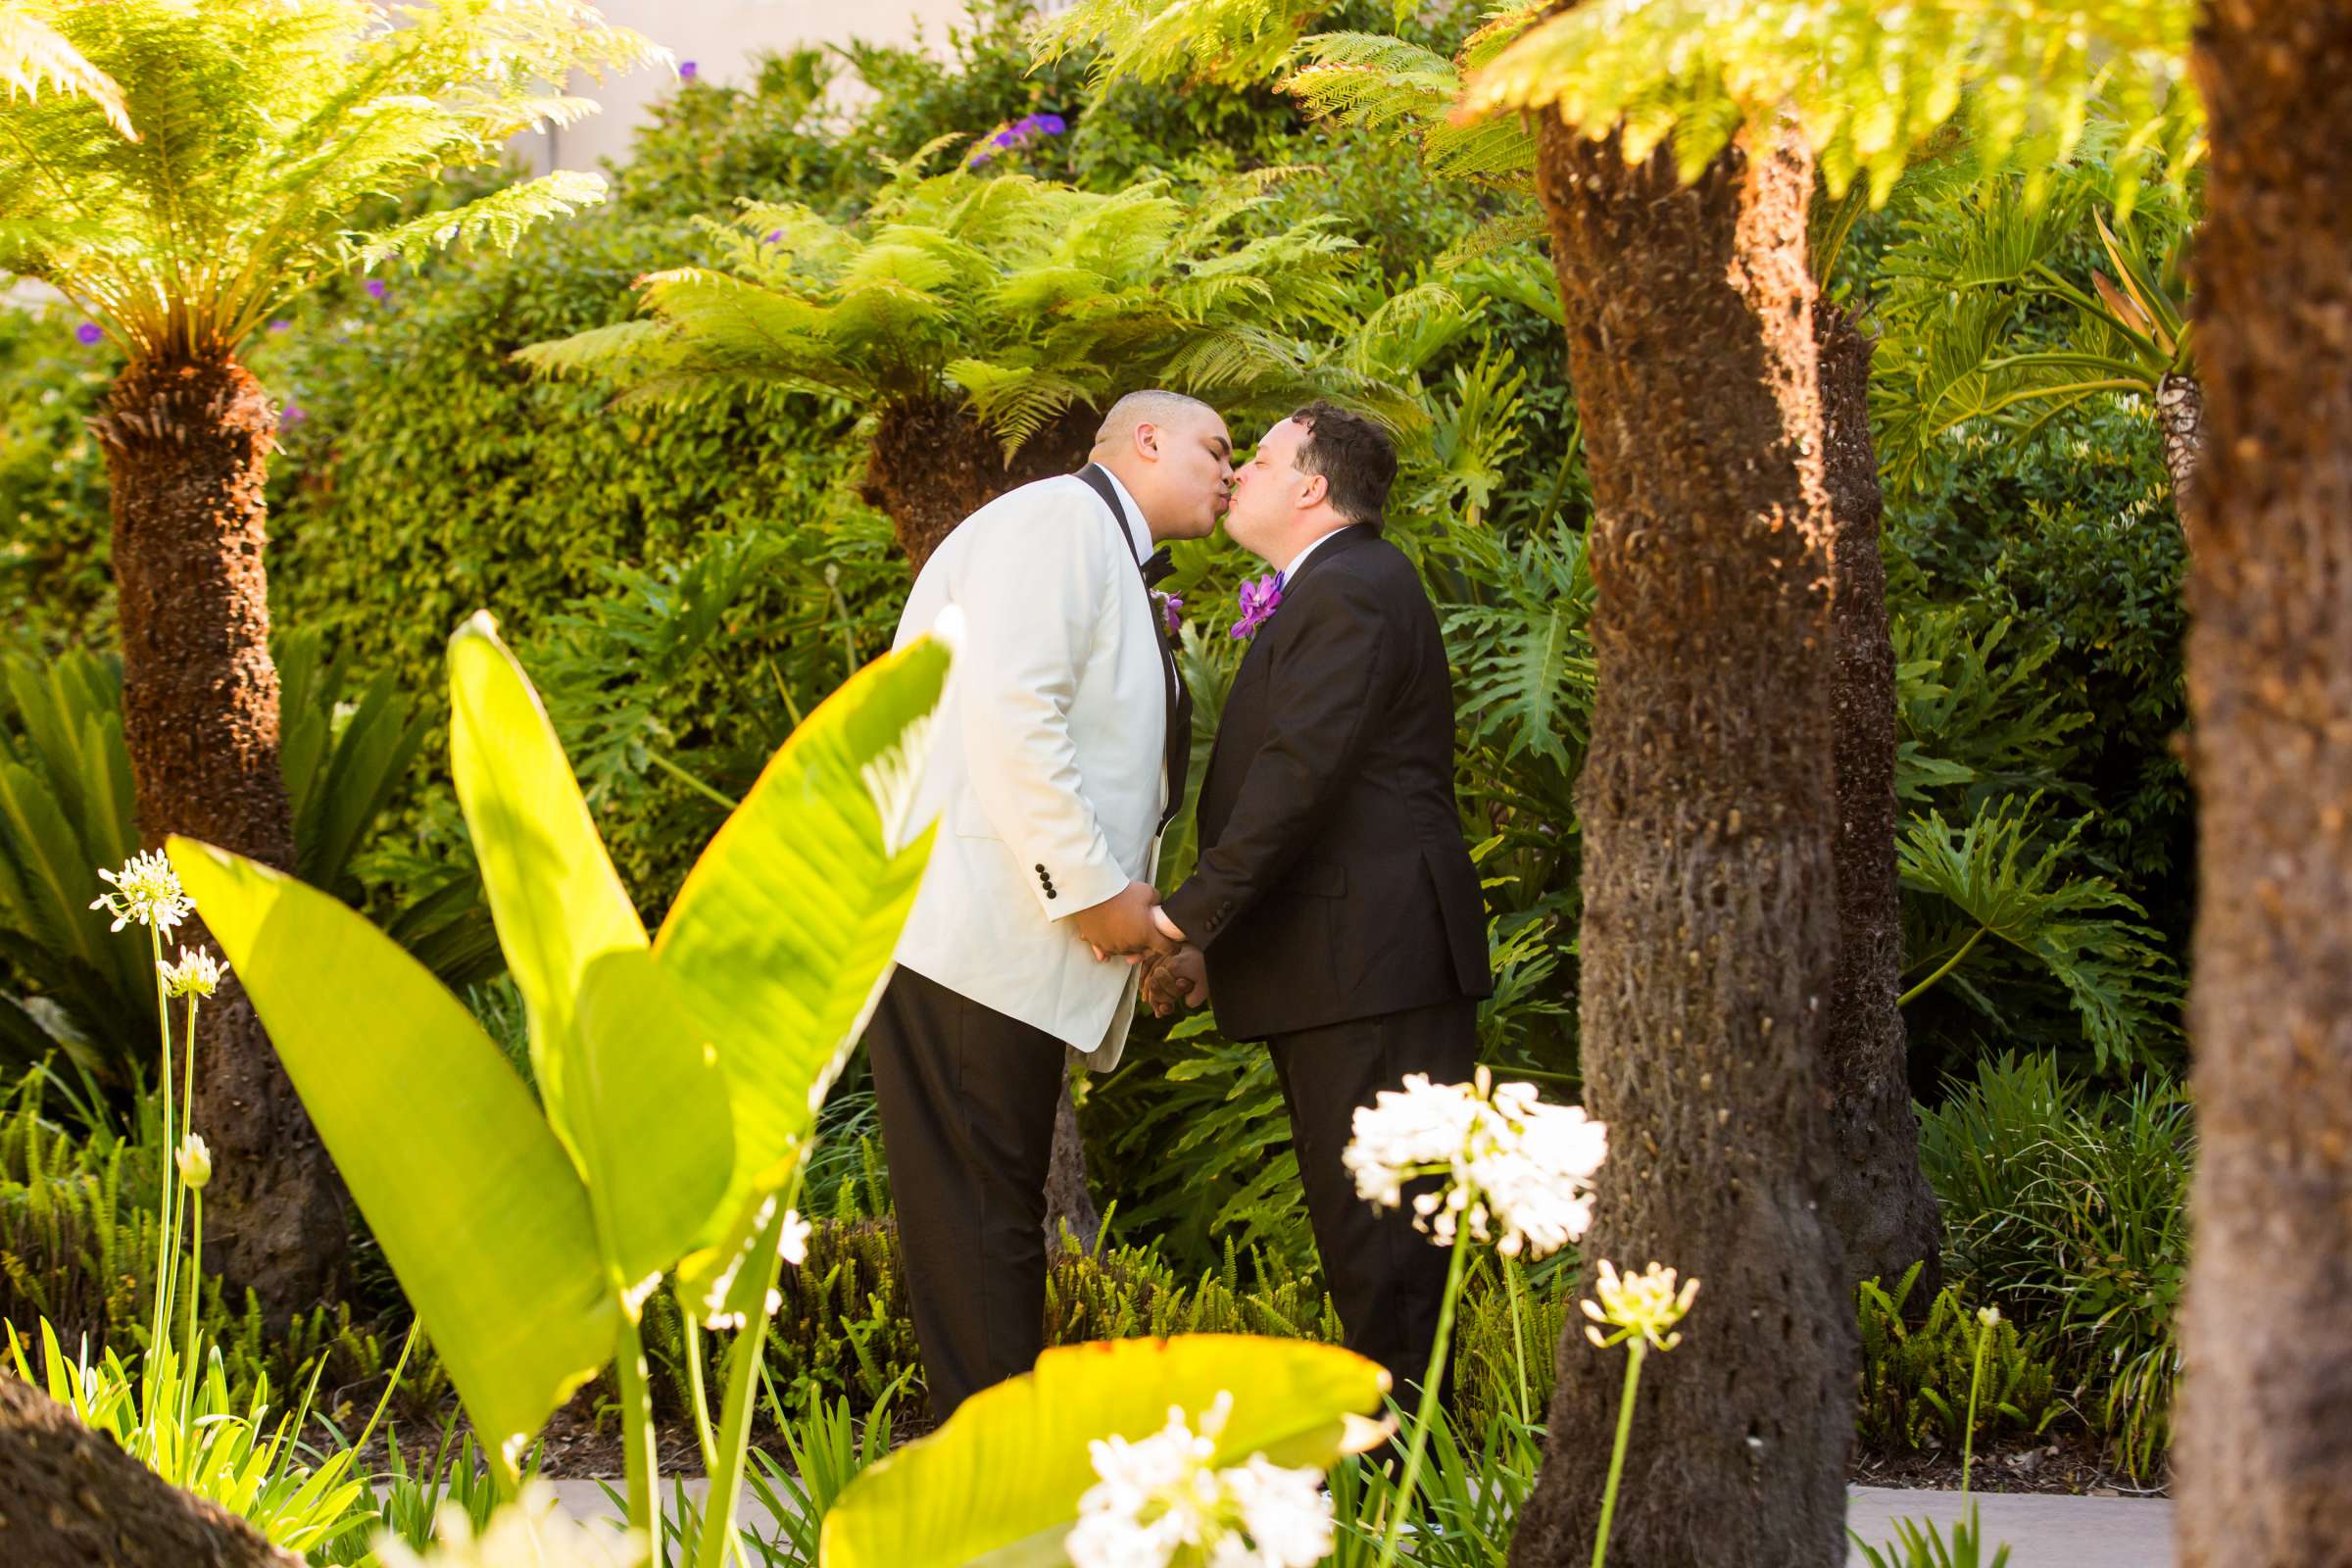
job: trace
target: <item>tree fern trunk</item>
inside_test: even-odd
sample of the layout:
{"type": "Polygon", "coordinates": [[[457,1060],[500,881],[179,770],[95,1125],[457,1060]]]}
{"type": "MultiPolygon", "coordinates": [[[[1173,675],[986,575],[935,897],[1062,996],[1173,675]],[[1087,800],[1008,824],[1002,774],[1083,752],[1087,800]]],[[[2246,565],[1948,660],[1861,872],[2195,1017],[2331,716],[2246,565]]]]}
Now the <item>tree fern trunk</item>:
{"type": "MultiPolygon", "coordinates": [[[[1595,142],[1546,116],[1540,131],[1538,186],[1549,226],[1593,484],[1595,712],[1578,802],[1586,848],[1580,1029],[1587,1105],[1609,1126],[1610,1152],[1583,1256],[1637,1267],[1656,1258],[1704,1281],[1682,1347],[1645,1367],[1609,1561],[1624,1568],[1828,1568],[1844,1560],[1844,1467],[1854,1429],[1854,1316],[1836,1239],[1820,1212],[1828,1143],[1823,1011],[1837,961],[1830,575],[1833,545],[1804,236],[1812,163],[1794,139],[1753,155],[1738,144],[1684,187],[1666,151],[1629,168],[1617,137],[1595,142]]],[[[1590,1561],[1622,1377],[1623,1353],[1594,1351],[1573,1328],[1560,1340],[1544,1464],[1512,1550],[1521,1568],[1590,1561]]]]}
{"type": "MultiPolygon", "coordinates": [[[[285,869],[294,865],[291,815],[279,764],[278,682],[269,652],[265,571],[265,463],[276,422],[263,390],[241,365],[224,355],[203,362],[133,363],[119,377],[95,425],[107,458],[113,516],[112,558],[124,666],[124,721],[141,839],[152,849],[172,833],[189,835],[285,869]]],[[[252,1287],[273,1313],[308,1304],[322,1294],[347,1247],[340,1193],[332,1167],[241,988],[233,986],[202,1015],[195,1124],[213,1149],[217,1175],[208,1195],[221,1269],[235,1285],[252,1287]]]]}
{"type": "Polygon", "coordinates": [[[2190,543],[2188,679],[2199,821],[2198,899],[2188,1014],[2201,1147],[2190,1206],[2194,1247],[2182,1328],[2186,1375],[2176,1457],[2183,1568],[2278,1568],[2352,1564],[2352,10],[2337,0],[2220,0],[2202,13],[2192,60],[2209,120],[2208,209],[2196,248],[2197,337],[2212,433],[2187,514],[2190,543]]]}
{"type": "Polygon", "coordinates": [[[932,552],[957,523],[997,496],[1038,479],[1075,472],[1086,464],[1101,417],[1100,411],[1079,407],[1036,433],[1006,462],[1001,439],[954,405],[941,402],[898,403],[885,410],[872,439],[860,498],[891,518],[911,572],[918,572],[932,552]]]}
{"type": "Polygon", "coordinates": [[[1906,1067],[1905,1030],[1897,1001],[1903,956],[1896,857],[1896,692],[1880,534],[1884,503],[1869,423],[1868,389],[1873,343],[1838,306],[1817,300],[1814,317],[1824,426],[1824,477],[1835,534],[1831,630],[1835,658],[1836,863],[1838,947],[1826,1029],[1827,1084],[1836,1138],[1826,1208],[1846,1251],[1848,1280],[1877,1277],[1892,1285],[1914,1262],[1925,1265],[1911,1299],[1923,1310],[1940,1287],[1938,1207],[1919,1160],[1918,1129],[1906,1067]]]}
{"type": "Polygon", "coordinates": [[[202,1564],[212,1568],[303,1568],[301,1556],[272,1547],[259,1532],[209,1502],[168,1484],[112,1442],[89,1431],[67,1407],[12,1375],[0,1375],[0,1559],[15,1568],[87,1568],[100,1564],[161,1568],[202,1564]]]}

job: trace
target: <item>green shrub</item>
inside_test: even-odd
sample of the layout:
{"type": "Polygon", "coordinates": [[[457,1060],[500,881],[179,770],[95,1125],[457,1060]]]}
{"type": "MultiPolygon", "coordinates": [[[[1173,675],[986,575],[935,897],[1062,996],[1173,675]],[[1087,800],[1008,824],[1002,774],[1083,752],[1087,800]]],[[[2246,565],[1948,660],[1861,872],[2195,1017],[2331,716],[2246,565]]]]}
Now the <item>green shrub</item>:
{"type": "Polygon", "coordinates": [[[2177,1315],[2187,1256],[2186,1200],[2196,1146],[2185,1095],[2162,1080],[2144,1080],[2128,1095],[2102,1094],[2062,1073],[2049,1054],[1989,1059],[1921,1117],[1921,1158],[1943,1202],[1946,1273],[1981,1297],[2021,1304],[2050,1329],[2050,1350],[2079,1409],[2134,1473],[2147,1473],[2169,1446],[2171,1411],[2179,1367],[2177,1315]]]}
{"type": "Polygon", "coordinates": [[[1979,1441],[2005,1434],[2039,1435],[2068,1408],[2056,1394],[2056,1373],[2038,1335],[2030,1340],[2005,1316],[1986,1327],[1959,1287],[1947,1286],[1936,1295],[1920,1326],[1908,1326],[1902,1312],[1920,1271],[1916,1264],[1889,1294],[1874,1279],[1858,1287],[1861,1372],[1857,1437],[1865,1447],[1879,1451],[1958,1450],[1963,1446],[1980,1343],[1984,1339],[1983,1381],[1976,1404],[1975,1436],[1979,1441]]]}

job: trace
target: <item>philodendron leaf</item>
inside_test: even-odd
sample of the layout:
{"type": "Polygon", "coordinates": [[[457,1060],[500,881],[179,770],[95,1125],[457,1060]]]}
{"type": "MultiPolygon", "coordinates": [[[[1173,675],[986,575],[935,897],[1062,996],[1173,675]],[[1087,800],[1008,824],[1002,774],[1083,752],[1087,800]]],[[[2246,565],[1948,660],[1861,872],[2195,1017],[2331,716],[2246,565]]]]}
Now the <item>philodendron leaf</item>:
{"type": "Polygon", "coordinates": [[[1233,1398],[1212,1461],[1219,1467],[1240,1465],[1258,1452],[1283,1465],[1323,1468],[1381,1434],[1367,1418],[1380,1405],[1390,1381],[1379,1365],[1339,1348],[1287,1339],[1206,1335],[1096,1343],[1047,1350],[1030,1373],[975,1394],[941,1429],[873,1466],[844,1491],[822,1526],[820,1559],[826,1568],[957,1568],[987,1556],[994,1563],[1058,1561],[1058,1539],[1075,1522],[1080,1497],[1097,1480],[1088,1444],[1112,1435],[1138,1440],[1162,1430],[1174,1406],[1195,1426],[1222,1393],[1233,1398]]]}
{"type": "Polygon", "coordinates": [[[725,1082],[708,1043],[665,974],[646,950],[615,949],[593,959],[585,973],[566,1068],[573,1136],[585,1174],[592,1209],[624,1309],[635,1315],[645,1294],[702,1233],[726,1190],[732,1168],[733,1138],[725,1082]]]}
{"type": "Polygon", "coordinates": [[[655,944],[655,955],[712,1046],[727,1080],[734,1131],[734,1163],[726,1195],[695,1252],[679,1266],[680,1284],[709,1315],[733,1315],[723,1292],[758,1228],[760,1207],[799,1170],[819,1105],[871,1012],[929,856],[931,829],[909,822],[914,785],[924,762],[928,721],[943,688],[951,657],[946,643],[926,637],[859,671],[794,731],[690,872],[655,944]]]}
{"type": "Polygon", "coordinates": [[[643,926],[613,868],[538,695],[485,613],[477,612],[453,636],[450,647],[452,774],[471,837],[501,945],[526,1008],[533,1069],[551,1124],[575,1153],[566,1071],[576,1000],[590,963],[607,952],[647,947],[643,926]]]}
{"type": "Polygon", "coordinates": [[[271,869],[193,840],[173,837],[167,846],[174,870],[249,994],[311,1118],[431,1339],[479,1434],[509,1471],[548,1416],[612,1354],[619,1307],[605,1280],[585,1188],[524,1086],[462,1004],[407,953],[334,899],[271,869]]]}

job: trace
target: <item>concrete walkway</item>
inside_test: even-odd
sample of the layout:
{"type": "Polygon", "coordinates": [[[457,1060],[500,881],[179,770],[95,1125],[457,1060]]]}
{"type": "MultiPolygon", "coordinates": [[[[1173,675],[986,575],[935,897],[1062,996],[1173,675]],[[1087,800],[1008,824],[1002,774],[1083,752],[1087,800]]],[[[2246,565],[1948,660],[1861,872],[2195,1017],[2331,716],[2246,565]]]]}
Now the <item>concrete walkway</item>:
{"type": "MultiPolygon", "coordinates": [[[[2005,1543],[2011,1547],[2010,1568],[2171,1568],[2175,1561],[2173,1542],[2173,1503],[2168,1499],[2024,1494],[1976,1494],[1973,1499],[1979,1507],[1988,1549],[2005,1543]]],[[[1957,1493],[1857,1487],[1850,1489],[1849,1527],[1899,1565],[1902,1557],[1884,1550],[1894,1539],[1893,1521],[1898,1518],[1929,1518],[1948,1525],[1965,1517],[1965,1508],[1957,1493]]],[[[1849,1555],[1849,1566],[1860,1568],[1867,1561],[1857,1547],[1849,1555]]]]}
{"type": "MultiPolygon", "coordinates": [[[[2171,1568],[2175,1561],[2171,1500],[2017,1494],[1977,1494],[1988,1547],[2006,1544],[2012,1548],[2008,1568],[2171,1568]]],[[[1949,1525],[1965,1515],[1956,1493],[1857,1487],[1850,1490],[1849,1524],[1866,1541],[1883,1549],[1894,1540],[1893,1520],[1924,1517],[1949,1525]]],[[[564,1505],[576,1516],[617,1515],[595,1481],[564,1480],[554,1483],[564,1505]]],[[[740,1517],[766,1532],[768,1521],[747,1495],[740,1517]]],[[[698,1478],[686,1484],[699,1502],[708,1485],[698,1478]]],[[[1865,1568],[1866,1561],[1858,1547],[1849,1553],[1849,1568],[1865,1568]]]]}

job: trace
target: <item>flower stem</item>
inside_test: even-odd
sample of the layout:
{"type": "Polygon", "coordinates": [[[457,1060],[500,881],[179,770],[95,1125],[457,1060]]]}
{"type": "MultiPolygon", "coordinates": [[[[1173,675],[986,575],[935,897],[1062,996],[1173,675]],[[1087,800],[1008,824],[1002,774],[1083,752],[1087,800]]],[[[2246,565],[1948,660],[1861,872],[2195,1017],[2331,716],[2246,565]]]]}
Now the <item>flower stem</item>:
{"type": "Polygon", "coordinates": [[[1429,1429],[1437,1412],[1439,1391],[1450,1346],[1452,1327],[1468,1255],[1469,1227],[1459,1226],[1450,1251],[1448,1272],[1433,1348],[1423,1383],[1403,1469],[1382,1542],[1378,1568],[1392,1568],[1397,1553],[1404,1512],[1410,1507],[1417,1486],[1429,1429]]]}
{"type": "Polygon", "coordinates": [[[1963,1445],[1963,1470],[1961,1495],[1964,1502],[1969,1495],[1973,1455],[1973,1436],[1986,1345],[1993,1333],[1993,1325],[1980,1322],[1980,1331],[1975,1348],[1971,1390],[1963,1445]]]}
{"type": "Polygon", "coordinates": [[[745,1266],[760,1266],[764,1272],[759,1306],[734,1342],[716,1447],[719,1462],[710,1469],[710,1489],[705,1501],[704,1532],[695,1560],[696,1568],[723,1568],[729,1551],[736,1544],[734,1522],[754,1404],[752,1390],[762,1355],[769,1318],[766,1302],[773,1296],[782,1261],[785,1210],[779,1199],[778,1208],[755,1244],[760,1251],[745,1266]]]}
{"type": "Polygon", "coordinates": [[[161,1203],[157,1263],[153,1283],[155,1298],[149,1345],[158,1350],[167,1344],[172,1319],[170,1279],[177,1236],[178,1197],[173,1139],[172,1056],[167,985],[163,977],[160,933],[150,924],[151,953],[154,958],[159,1020],[162,1041],[161,1059],[163,1101],[160,1148],[161,1183],[159,1191],[161,1203]]]}
{"type": "Polygon", "coordinates": [[[192,1217],[191,1278],[199,1282],[190,1301],[185,1331],[178,1417],[181,1434],[187,1436],[192,1411],[193,1390],[196,1374],[196,1341],[201,1290],[200,1255],[202,1232],[202,1199],[200,1190],[190,1189],[188,1194],[192,1217]]]}
{"type": "Polygon", "coordinates": [[[1501,1262],[1511,1312],[1512,1338],[1517,1384],[1517,1400],[1520,1424],[1524,1427],[1532,1425],[1528,1397],[1528,1382],[1522,1335],[1522,1284],[1518,1275],[1516,1258],[1502,1257],[1501,1262]]]}
{"type": "Polygon", "coordinates": [[[1615,1437],[1601,1503],[1592,1568],[1603,1568],[1623,1468],[1629,1445],[1636,1396],[1646,1346],[1638,1335],[1627,1342],[1628,1359],[1615,1437]]]}
{"type": "Polygon", "coordinates": [[[658,1483],[658,1454],[640,1324],[633,1312],[623,1311],[618,1337],[616,1367],[622,1417],[628,1525],[654,1541],[660,1540],[654,1521],[658,1483]]]}

